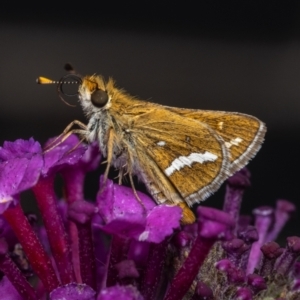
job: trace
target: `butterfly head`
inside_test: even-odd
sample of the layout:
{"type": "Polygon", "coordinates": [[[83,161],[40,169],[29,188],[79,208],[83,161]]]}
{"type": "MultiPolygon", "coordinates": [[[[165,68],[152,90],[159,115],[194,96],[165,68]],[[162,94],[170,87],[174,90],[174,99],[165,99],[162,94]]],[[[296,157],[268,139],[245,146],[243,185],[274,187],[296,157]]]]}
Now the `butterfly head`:
{"type": "Polygon", "coordinates": [[[106,88],[104,79],[102,77],[93,75],[94,76],[87,76],[83,78],[78,90],[78,95],[80,100],[83,107],[89,107],[93,109],[99,109],[103,108],[107,106],[109,102],[109,96],[107,91],[106,88]]]}

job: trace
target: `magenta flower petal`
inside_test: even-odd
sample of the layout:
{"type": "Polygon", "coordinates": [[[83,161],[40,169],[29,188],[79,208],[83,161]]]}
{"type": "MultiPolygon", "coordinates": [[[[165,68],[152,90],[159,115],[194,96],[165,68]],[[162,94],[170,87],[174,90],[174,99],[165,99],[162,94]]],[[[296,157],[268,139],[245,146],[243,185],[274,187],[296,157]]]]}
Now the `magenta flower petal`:
{"type": "Polygon", "coordinates": [[[78,164],[79,169],[85,172],[88,172],[96,169],[99,165],[100,159],[101,159],[101,155],[97,142],[93,142],[95,143],[90,144],[85,152],[79,161],[78,164]]]}
{"type": "MultiPolygon", "coordinates": [[[[138,194],[144,206],[143,207],[134,194],[132,188],[130,188],[114,184],[111,180],[107,180],[105,188],[102,193],[98,193],[97,201],[99,212],[106,224],[106,225],[101,228],[106,232],[112,234],[118,234],[128,238],[132,237],[141,241],[145,241],[158,243],[164,240],[165,238],[173,233],[173,229],[179,227],[182,214],[181,208],[177,206],[169,206],[163,205],[157,206],[150,197],[142,193],[138,192],[138,194]]],[[[103,182],[102,177],[100,182],[103,182]]]]}
{"type": "MultiPolygon", "coordinates": [[[[4,276],[0,281],[0,287],[1,293],[4,297],[5,294],[5,300],[24,300],[24,299],[18,292],[6,276],[4,276]]],[[[4,299],[3,297],[2,299],[4,299]]]]}
{"type": "Polygon", "coordinates": [[[147,240],[149,242],[159,243],[163,241],[166,237],[171,235],[175,229],[180,227],[180,220],[182,216],[182,209],[178,206],[161,205],[153,208],[153,210],[147,215],[146,228],[144,232],[140,236],[138,240],[143,241],[147,240]]]}
{"type": "MultiPolygon", "coordinates": [[[[132,218],[136,219],[134,216],[140,215],[138,216],[146,215],[146,213],[153,209],[156,205],[150,197],[140,192],[137,192],[140,198],[143,203],[144,207],[139,202],[136,198],[133,192],[132,188],[127,187],[115,184],[111,180],[107,180],[106,185],[102,192],[97,194],[97,203],[99,210],[100,214],[106,223],[118,218],[126,218],[130,220],[132,218]]],[[[103,176],[101,176],[100,181],[100,188],[103,184],[103,176]]]]}
{"type": "MultiPolygon", "coordinates": [[[[87,149],[86,145],[82,143],[78,146],[79,140],[76,135],[71,135],[64,141],[55,146],[54,148],[48,151],[44,154],[44,158],[45,162],[43,170],[43,174],[47,174],[50,171],[54,171],[67,165],[72,165],[76,164],[83,155],[87,149]]],[[[46,144],[46,148],[53,141],[53,139],[50,139],[46,144]]]]}
{"type": "Polygon", "coordinates": [[[84,300],[91,300],[96,299],[96,292],[91,288],[88,285],[82,284],[71,283],[57,288],[50,293],[50,300],[73,300],[77,299],[84,300]]]}
{"type": "Polygon", "coordinates": [[[30,158],[36,154],[38,154],[42,153],[41,145],[32,138],[31,137],[28,141],[26,140],[19,139],[13,142],[7,142],[9,141],[4,142],[4,143],[3,147],[0,147],[0,161],[9,161],[9,160],[17,157],[20,158],[25,157],[30,158]]]}
{"type": "MultiPolygon", "coordinates": [[[[112,234],[117,234],[127,238],[133,237],[138,239],[138,236],[144,231],[146,224],[146,213],[152,209],[156,204],[145,194],[137,192],[146,209],[138,202],[131,188],[126,187],[115,184],[111,180],[107,180],[106,185],[102,192],[97,195],[97,203],[100,215],[106,224],[102,228],[103,231],[112,234]]],[[[100,182],[100,186],[102,186],[103,180],[103,176],[101,176],[100,182]]]]}
{"type": "Polygon", "coordinates": [[[43,164],[42,150],[40,144],[32,139],[27,140],[17,140],[14,142],[5,142],[3,147],[0,147],[0,204],[12,200],[12,196],[17,194],[35,185],[40,175],[43,164]]]}
{"type": "Polygon", "coordinates": [[[77,200],[69,205],[69,209],[68,213],[69,217],[70,218],[75,222],[82,224],[84,224],[91,220],[92,216],[99,211],[98,210],[98,209],[94,204],[87,201],[79,200],[77,200]]]}
{"type": "Polygon", "coordinates": [[[117,286],[107,288],[102,290],[99,294],[97,298],[97,300],[113,300],[117,299],[128,300],[142,300],[144,299],[137,289],[134,287],[130,285],[126,286],[122,286],[116,285],[117,286]]]}
{"type": "Polygon", "coordinates": [[[101,227],[102,230],[107,233],[110,234],[115,235],[113,234],[119,235],[125,238],[134,238],[138,239],[138,238],[142,233],[145,229],[146,223],[144,219],[139,217],[140,216],[132,216],[132,218],[120,218],[113,220],[107,224],[101,227]]]}

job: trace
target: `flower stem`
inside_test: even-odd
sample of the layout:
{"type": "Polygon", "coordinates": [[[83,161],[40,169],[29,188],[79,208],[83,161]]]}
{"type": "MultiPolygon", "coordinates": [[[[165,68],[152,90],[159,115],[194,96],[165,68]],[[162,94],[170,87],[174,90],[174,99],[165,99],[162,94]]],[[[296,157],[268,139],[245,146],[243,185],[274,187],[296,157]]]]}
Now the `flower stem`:
{"type": "Polygon", "coordinates": [[[152,243],[150,249],[149,253],[147,266],[142,280],[141,292],[145,300],[157,299],[159,295],[157,294],[162,281],[162,273],[164,269],[165,259],[166,261],[167,249],[168,241],[166,240],[161,243],[157,244],[152,243]]]}
{"type": "Polygon", "coordinates": [[[8,247],[5,241],[1,239],[0,244],[0,268],[2,272],[3,272],[13,285],[19,293],[21,295],[26,299],[31,300],[37,300],[38,298],[36,293],[32,286],[30,285],[19,269],[8,255],[7,253],[8,251],[8,247]]]}
{"type": "Polygon", "coordinates": [[[181,300],[189,289],[199,270],[216,239],[204,238],[198,235],[190,252],[184,263],[175,276],[165,297],[164,300],[181,300]]]}
{"type": "Polygon", "coordinates": [[[12,228],[14,232],[22,246],[34,271],[44,284],[46,290],[50,292],[59,286],[59,283],[55,273],[54,269],[48,256],[43,248],[41,244],[24,214],[20,205],[20,203],[14,207],[8,208],[3,214],[3,215],[12,228]]]}
{"type": "Polygon", "coordinates": [[[71,254],[69,242],[67,238],[67,234],[64,227],[61,217],[58,211],[57,205],[57,201],[53,186],[54,178],[53,176],[48,176],[50,177],[41,178],[38,182],[33,188],[42,217],[49,241],[52,253],[57,265],[61,280],[64,285],[75,281],[73,267],[71,261],[71,254]]]}
{"type": "Polygon", "coordinates": [[[117,235],[114,235],[112,239],[111,247],[110,251],[110,255],[108,271],[107,280],[107,287],[109,287],[115,285],[118,281],[118,273],[115,267],[116,264],[127,258],[128,242],[128,240],[124,238],[117,235]]]}
{"type": "Polygon", "coordinates": [[[80,262],[79,251],[80,253],[79,247],[79,243],[78,230],[75,222],[73,222],[70,220],[68,220],[68,233],[70,238],[71,248],[72,258],[72,262],[74,270],[76,280],[78,283],[82,283],[82,280],[80,270],[80,262]]]}
{"type": "Polygon", "coordinates": [[[92,235],[91,222],[84,224],[77,224],[78,231],[79,237],[79,243],[80,263],[80,267],[82,282],[88,285],[96,291],[96,266],[94,248],[92,235]]]}
{"type": "Polygon", "coordinates": [[[263,245],[265,242],[267,234],[271,227],[274,222],[274,212],[273,208],[266,206],[262,206],[264,207],[259,207],[254,210],[253,213],[255,216],[255,226],[258,232],[259,239],[255,242],[252,245],[251,251],[249,257],[247,269],[247,274],[249,274],[253,273],[258,264],[261,259],[262,253],[260,249],[263,245]]]}
{"type": "Polygon", "coordinates": [[[183,299],[184,296],[189,289],[198,272],[209,252],[214,243],[221,238],[224,239],[232,239],[232,229],[234,225],[234,220],[229,214],[215,209],[201,206],[197,208],[198,220],[198,234],[190,251],[186,259],[172,281],[165,297],[164,300],[178,300],[183,299]]]}

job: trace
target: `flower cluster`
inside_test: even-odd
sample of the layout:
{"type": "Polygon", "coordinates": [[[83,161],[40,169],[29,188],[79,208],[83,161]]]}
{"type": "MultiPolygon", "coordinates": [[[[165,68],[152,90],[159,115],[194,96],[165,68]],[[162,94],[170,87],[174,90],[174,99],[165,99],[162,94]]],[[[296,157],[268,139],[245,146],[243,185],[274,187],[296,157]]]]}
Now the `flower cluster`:
{"type": "Polygon", "coordinates": [[[80,143],[76,136],[70,136],[65,140],[51,139],[43,150],[39,143],[31,139],[5,143],[0,149],[0,250],[1,290],[0,299],[21,300],[53,299],[107,300],[114,299],[134,300],[226,299],[300,299],[300,264],[296,262],[300,252],[300,237],[289,237],[285,249],[273,242],[295,208],[289,201],[279,200],[276,208],[261,207],[254,210],[254,226],[249,217],[240,217],[239,212],[244,190],[250,185],[249,173],[245,168],[228,180],[223,211],[201,206],[197,208],[197,223],[190,225],[181,225],[182,210],[179,206],[161,205],[157,206],[149,196],[137,191],[138,199],[131,188],[115,184],[102,176],[99,180],[99,191],[94,201],[87,201],[84,196],[84,185],[86,174],[98,167],[101,157],[96,143],[89,146],[80,143]],[[33,190],[41,216],[43,225],[38,227],[35,215],[25,215],[20,204],[20,194],[27,189],[33,190]],[[58,199],[54,189],[54,181],[58,173],[64,180],[64,199],[58,199]]]}

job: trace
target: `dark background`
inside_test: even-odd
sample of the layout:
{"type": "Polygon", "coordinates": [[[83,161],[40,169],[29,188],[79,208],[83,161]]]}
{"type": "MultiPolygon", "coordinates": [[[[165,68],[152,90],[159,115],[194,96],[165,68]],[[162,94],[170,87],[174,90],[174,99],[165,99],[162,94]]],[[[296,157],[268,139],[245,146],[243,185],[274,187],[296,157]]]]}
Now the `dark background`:
{"type": "MultiPolygon", "coordinates": [[[[177,3],[152,1],[128,2],[122,4],[116,2],[56,3],[44,2],[45,8],[35,7],[13,7],[2,4],[0,11],[0,109],[1,141],[33,137],[43,143],[50,137],[57,135],[75,118],[86,122],[79,106],[71,109],[59,100],[54,86],[40,86],[35,83],[36,77],[41,75],[56,79],[65,74],[63,64],[70,61],[81,74],[99,73],[115,78],[119,86],[143,99],[171,106],[241,112],[254,115],[266,122],[268,130],[262,150],[249,165],[252,175],[252,187],[247,191],[243,205],[243,212],[249,212],[255,207],[261,205],[274,205],[277,198],[291,199],[299,208],[300,124],[300,39],[300,1],[200,1],[197,6],[187,2],[177,3]]],[[[285,230],[290,235],[300,234],[298,213],[285,230]]],[[[204,204],[220,206],[224,192],[224,187],[210,199],[204,204]]]]}

